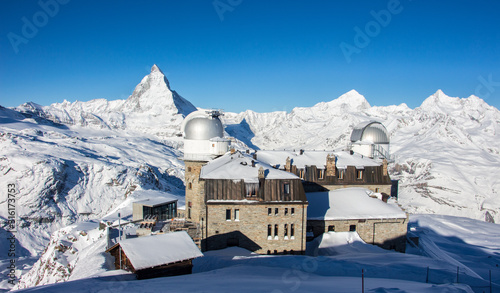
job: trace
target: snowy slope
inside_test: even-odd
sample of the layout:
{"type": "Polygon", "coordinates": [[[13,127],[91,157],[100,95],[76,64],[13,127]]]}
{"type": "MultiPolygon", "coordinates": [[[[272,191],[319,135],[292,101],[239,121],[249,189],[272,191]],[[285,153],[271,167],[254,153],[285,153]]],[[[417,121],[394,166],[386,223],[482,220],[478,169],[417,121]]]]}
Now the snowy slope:
{"type": "Polygon", "coordinates": [[[365,292],[489,292],[489,270],[492,270],[492,292],[499,290],[500,272],[496,267],[500,262],[498,241],[491,241],[500,237],[500,229],[498,225],[469,219],[431,215],[412,215],[409,222],[414,236],[425,236],[425,244],[411,250],[406,254],[381,249],[365,243],[354,233],[340,233],[330,232],[308,244],[308,250],[320,256],[276,256],[258,255],[237,247],[222,250],[206,252],[204,257],[195,260],[192,275],[137,281],[127,281],[128,274],[122,271],[93,274],[93,278],[87,278],[64,283],[32,288],[22,292],[35,292],[48,290],[52,292],[88,292],[90,285],[93,291],[122,292],[155,292],[167,288],[173,292],[321,292],[361,292],[361,272],[364,272],[365,292]],[[459,284],[457,284],[457,261],[459,268],[459,284]],[[454,248],[452,242],[460,245],[454,248]]]}

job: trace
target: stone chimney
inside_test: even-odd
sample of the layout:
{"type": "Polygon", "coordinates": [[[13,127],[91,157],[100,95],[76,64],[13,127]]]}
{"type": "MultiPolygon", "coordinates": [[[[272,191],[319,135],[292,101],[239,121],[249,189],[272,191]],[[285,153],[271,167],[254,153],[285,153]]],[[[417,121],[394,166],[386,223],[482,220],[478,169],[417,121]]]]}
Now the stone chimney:
{"type": "Polygon", "coordinates": [[[231,154],[233,154],[237,151],[233,148],[231,148],[230,151],[231,154]]]}
{"type": "Polygon", "coordinates": [[[326,176],[330,176],[332,177],[336,176],[336,159],[335,155],[331,154],[328,154],[326,160],[326,176]]]}
{"type": "Polygon", "coordinates": [[[253,159],[251,162],[252,167],[255,167],[255,162],[253,159]]]}
{"type": "Polygon", "coordinates": [[[260,179],[264,179],[265,177],[265,171],[263,167],[260,167],[258,171],[258,178],[260,179]]]}
{"type": "Polygon", "coordinates": [[[388,176],[388,163],[386,159],[384,157],[382,165],[382,170],[383,176],[388,176]]]}
{"type": "Polygon", "coordinates": [[[285,167],[285,171],[290,172],[291,172],[291,159],[288,157],[287,156],[285,167]]]}

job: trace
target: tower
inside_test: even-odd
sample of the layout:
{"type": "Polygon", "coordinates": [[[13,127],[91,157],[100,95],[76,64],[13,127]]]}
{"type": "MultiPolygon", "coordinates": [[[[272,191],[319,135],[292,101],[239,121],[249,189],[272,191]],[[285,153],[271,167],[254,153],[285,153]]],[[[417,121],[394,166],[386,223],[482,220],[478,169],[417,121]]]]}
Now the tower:
{"type": "Polygon", "coordinates": [[[181,130],[184,138],[184,152],[186,192],[185,196],[186,202],[186,216],[187,220],[203,225],[203,221],[206,220],[205,195],[205,190],[204,181],[200,179],[201,170],[204,165],[211,160],[227,152],[230,144],[230,140],[223,138],[224,129],[222,123],[219,118],[222,114],[220,110],[204,111],[200,110],[187,115],[181,126],[181,130]]]}

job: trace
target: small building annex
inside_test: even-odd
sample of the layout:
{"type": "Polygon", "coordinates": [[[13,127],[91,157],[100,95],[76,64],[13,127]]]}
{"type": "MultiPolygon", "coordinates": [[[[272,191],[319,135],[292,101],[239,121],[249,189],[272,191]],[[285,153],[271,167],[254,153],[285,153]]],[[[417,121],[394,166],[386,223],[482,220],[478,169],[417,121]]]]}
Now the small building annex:
{"type": "Polygon", "coordinates": [[[327,232],[357,232],[363,241],[367,243],[377,245],[386,249],[393,249],[401,252],[405,252],[408,216],[396,203],[386,203],[382,201],[370,190],[363,188],[346,188],[332,191],[322,192],[307,193],[307,197],[309,202],[307,221],[307,229],[308,233],[312,233],[311,237],[317,237],[327,232]]]}
{"type": "Polygon", "coordinates": [[[129,271],[136,274],[138,279],[144,279],[158,277],[188,274],[192,273],[192,260],[203,255],[191,238],[185,231],[181,231],[157,235],[126,239],[119,242],[106,250],[115,258],[115,268],[129,271]]]}

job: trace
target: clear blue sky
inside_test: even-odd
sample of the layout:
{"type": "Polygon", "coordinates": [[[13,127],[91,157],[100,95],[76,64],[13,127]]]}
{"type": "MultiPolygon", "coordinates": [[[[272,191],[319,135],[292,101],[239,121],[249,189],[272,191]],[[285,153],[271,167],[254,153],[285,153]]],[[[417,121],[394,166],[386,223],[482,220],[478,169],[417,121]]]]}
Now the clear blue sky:
{"type": "Polygon", "coordinates": [[[296,106],[311,106],[322,101],[329,101],[354,88],[364,95],[371,104],[379,106],[406,103],[413,108],[438,89],[442,89],[447,95],[462,97],[477,94],[491,105],[500,109],[500,1],[426,1],[422,0],[378,1],[258,1],[252,0],[156,1],[102,1],[58,0],[67,3],[54,5],[56,0],[42,0],[48,12],[37,1],[3,0],[0,5],[0,105],[11,107],[30,101],[44,105],[56,102],[105,98],[110,100],[127,98],[153,64],[157,64],[167,76],[173,89],[198,107],[219,108],[234,112],[250,109],[260,112],[291,109],[296,106]],[[350,53],[343,52],[342,48],[349,48],[350,53]],[[29,30],[31,24],[37,31],[29,30]]]}

